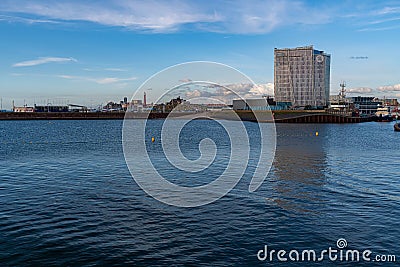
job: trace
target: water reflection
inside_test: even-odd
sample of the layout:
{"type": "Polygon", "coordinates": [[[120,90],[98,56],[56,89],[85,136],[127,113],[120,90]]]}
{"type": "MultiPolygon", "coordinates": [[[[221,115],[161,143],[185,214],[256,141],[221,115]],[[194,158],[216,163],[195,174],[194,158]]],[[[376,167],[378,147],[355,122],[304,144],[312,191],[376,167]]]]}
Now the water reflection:
{"type": "Polygon", "coordinates": [[[302,212],[318,212],[318,205],[322,205],[324,201],[321,194],[322,188],[326,182],[325,170],[327,165],[326,159],[325,142],[325,134],[326,130],[324,125],[306,125],[309,127],[304,127],[300,125],[291,124],[289,125],[277,125],[277,146],[273,168],[270,177],[272,184],[272,198],[268,199],[287,211],[302,212]],[[315,133],[318,132],[318,137],[315,133]]]}

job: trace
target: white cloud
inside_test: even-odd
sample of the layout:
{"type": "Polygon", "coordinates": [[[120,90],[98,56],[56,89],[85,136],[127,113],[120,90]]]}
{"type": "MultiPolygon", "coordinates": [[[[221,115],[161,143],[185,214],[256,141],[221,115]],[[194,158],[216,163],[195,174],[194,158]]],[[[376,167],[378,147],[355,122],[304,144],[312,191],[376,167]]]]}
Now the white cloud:
{"type": "Polygon", "coordinates": [[[266,95],[270,96],[274,95],[274,84],[272,83],[268,83],[266,84],[258,84],[253,87],[249,92],[254,94],[257,95],[266,95]]]}
{"type": "Polygon", "coordinates": [[[95,79],[96,82],[100,84],[106,84],[122,82],[128,81],[132,81],[137,79],[137,77],[123,78],[107,77],[108,78],[95,79]]]}
{"type": "Polygon", "coordinates": [[[13,67],[26,67],[39,65],[48,63],[61,62],[77,62],[77,60],[73,58],[52,57],[51,57],[44,57],[33,60],[25,61],[13,64],[13,67]]]}
{"type": "Polygon", "coordinates": [[[245,83],[239,83],[235,84],[231,84],[226,86],[228,88],[232,90],[233,92],[230,91],[227,92],[227,94],[234,94],[232,93],[234,92],[239,95],[242,97],[247,98],[254,98],[261,97],[267,95],[271,96],[274,92],[274,87],[273,83],[259,84],[254,84],[256,85],[245,83]]]}
{"type": "Polygon", "coordinates": [[[323,24],[332,21],[332,9],[309,6],[304,2],[299,1],[279,0],[261,1],[263,0],[243,1],[190,1],[179,0],[167,1],[155,0],[151,1],[125,0],[105,1],[100,4],[93,1],[72,1],[62,0],[49,2],[44,0],[22,0],[18,1],[2,0],[0,4],[0,11],[11,13],[16,13],[20,16],[39,16],[38,19],[63,22],[70,21],[84,21],[103,25],[124,27],[135,30],[149,30],[155,32],[167,32],[176,31],[185,26],[199,29],[203,31],[252,34],[269,32],[281,26],[304,24],[323,24]]]}
{"type": "Polygon", "coordinates": [[[400,91],[400,84],[394,84],[396,85],[382,86],[378,87],[377,89],[382,92],[390,91],[388,92],[400,91]]]}
{"type": "Polygon", "coordinates": [[[112,72],[128,72],[128,70],[127,69],[117,68],[83,68],[82,70],[90,72],[101,72],[105,71],[112,72]]]}
{"type": "Polygon", "coordinates": [[[205,97],[212,97],[213,95],[213,94],[207,91],[206,91],[195,89],[196,90],[186,92],[185,95],[188,99],[194,98],[205,97]]]}
{"type": "Polygon", "coordinates": [[[127,72],[127,70],[126,69],[116,68],[105,68],[104,70],[108,71],[121,72],[127,72]]]}
{"type": "Polygon", "coordinates": [[[217,99],[230,105],[233,99],[244,98],[260,98],[266,95],[273,95],[273,83],[261,84],[255,85],[247,83],[236,83],[223,86],[225,87],[214,85],[209,85],[208,88],[201,89],[189,90],[185,93],[186,99],[204,97],[217,99]]]}
{"type": "Polygon", "coordinates": [[[137,79],[137,77],[120,78],[114,77],[95,78],[89,77],[80,76],[62,75],[58,75],[57,77],[65,79],[75,80],[79,80],[84,81],[94,82],[98,84],[111,84],[123,82],[132,81],[137,79]]]}
{"type": "Polygon", "coordinates": [[[348,94],[349,93],[366,94],[373,92],[373,89],[368,87],[358,87],[356,88],[350,88],[346,90],[348,94]]]}

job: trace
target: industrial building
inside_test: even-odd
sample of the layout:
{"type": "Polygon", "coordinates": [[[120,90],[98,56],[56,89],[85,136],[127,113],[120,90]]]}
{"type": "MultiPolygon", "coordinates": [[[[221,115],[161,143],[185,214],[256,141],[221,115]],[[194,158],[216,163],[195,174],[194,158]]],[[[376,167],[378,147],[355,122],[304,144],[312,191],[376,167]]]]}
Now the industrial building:
{"type": "Polygon", "coordinates": [[[308,107],[323,108],[328,106],[330,93],[330,55],[315,49],[310,45],[305,47],[289,48],[279,49],[275,48],[274,53],[274,83],[275,99],[277,103],[282,102],[291,102],[293,107],[308,107]]]}

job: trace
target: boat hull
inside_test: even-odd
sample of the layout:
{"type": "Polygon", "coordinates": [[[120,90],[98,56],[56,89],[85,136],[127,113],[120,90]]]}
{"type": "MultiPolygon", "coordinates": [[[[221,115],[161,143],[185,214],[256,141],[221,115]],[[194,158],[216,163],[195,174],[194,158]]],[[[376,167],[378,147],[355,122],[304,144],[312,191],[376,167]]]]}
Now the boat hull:
{"type": "Polygon", "coordinates": [[[389,115],[383,115],[385,116],[380,115],[382,116],[377,116],[376,119],[377,122],[389,122],[393,121],[393,117],[389,115]]]}

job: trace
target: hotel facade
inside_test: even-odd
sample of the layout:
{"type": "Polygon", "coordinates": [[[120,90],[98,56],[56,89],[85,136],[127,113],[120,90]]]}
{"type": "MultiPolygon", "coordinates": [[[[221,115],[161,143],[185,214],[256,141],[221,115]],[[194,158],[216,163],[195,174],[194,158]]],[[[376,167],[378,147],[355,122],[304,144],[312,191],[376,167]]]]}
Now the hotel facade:
{"type": "Polygon", "coordinates": [[[274,53],[274,90],[276,102],[281,102],[290,103],[294,107],[304,107],[308,106],[317,107],[325,107],[329,105],[330,87],[330,61],[331,57],[323,51],[315,50],[312,45],[304,47],[290,48],[279,49],[275,48],[274,53]]]}

